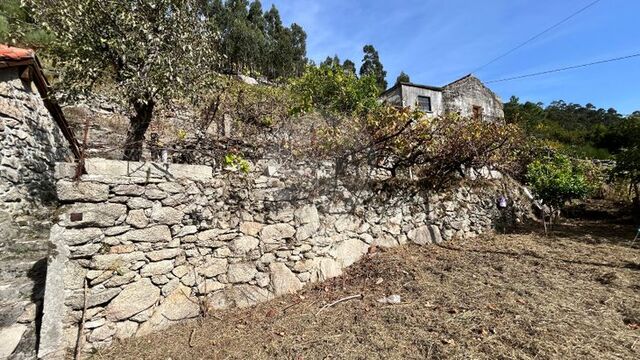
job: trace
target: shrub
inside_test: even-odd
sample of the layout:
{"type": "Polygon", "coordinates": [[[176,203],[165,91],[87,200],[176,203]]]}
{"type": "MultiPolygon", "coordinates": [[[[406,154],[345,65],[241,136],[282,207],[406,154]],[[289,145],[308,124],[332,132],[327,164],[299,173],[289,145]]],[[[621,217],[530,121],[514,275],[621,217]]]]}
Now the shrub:
{"type": "Polygon", "coordinates": [[[527,168],[527,181],[539,198],[556,209],[562,207],[566,201],[578,198],[583,198],[589,194],[591,187],[587,180],[584,168],[563,154],[556,153],[543,157],[532,162],[527,168]]]}
{"type": "Polygon", "coordinates": [[[633,202],[637,212],[640,207],[640,147],[637,146],[630,148],[623,151],[616,156],[616,165],[612,171],[612,177],[619,180],[626,181],[629,186],[629,192],[633,197],[633,202]]]}
{"type": "Polygon", "coordinates": [[[320,125],[315,134],[318,144],[311,149],[315,156],[334,157],[341,171],[357,170],[363,166],[388,172],[393,177],[410,170],[415,180],[424,186],[431,188],[438,188],[444,186],[451,179],[453,174],[461,174],[463,168],[477,168],[487,165],[501,164],[505,165],[511,163],[516,135],[517,127],[513,125],[506,125],[459,117],[426,117],[422,112],[406,108],[402,109],[381,105],[363,114],[340,119],[336,122],[320,125]]]}
{"type": "Polygon", "coordinates": [[[274,86],[256,85],[250,85],[229,78],[221,87],[208,95],[208,105],[204,108],[202,120],[200,127],[205,132],[212,123],[216,123],[220,134],[224,126],[224,115],[228,116],[234,120],[234,138],[245,138],[257,132],[261,132],[267,129],[275,127],[289,118],[290,96],[286,88],[274,86]]]}
{"type": "Polygon", "coordinates": [[[250,170],[250,166],[249,162],[240,155],[238,154],[230,153],[224,156],[224,163],[225,167],[229,167],[235,170],[238,170],[244,173],[248,173],[250,170]]]}
{"type": "Polygon", "coordinates": [[[301,77],[292,81],[290,85],[292,95],[294,99],[291,113],[297,115],[317,111],[325,115],[335,116],[361,114],[375,108],[378,104],[378,91],[376,80],[373,76],[364,76],[360,78],[336,64],[329,65],[325,64],[319,67],[309,66],[301,77]]]}

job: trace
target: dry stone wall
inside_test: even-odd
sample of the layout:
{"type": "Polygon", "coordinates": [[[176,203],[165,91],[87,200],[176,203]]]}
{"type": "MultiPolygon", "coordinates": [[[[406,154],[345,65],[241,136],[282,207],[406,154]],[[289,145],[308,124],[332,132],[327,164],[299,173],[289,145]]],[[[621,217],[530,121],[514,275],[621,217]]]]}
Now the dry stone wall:
{"type": "MultiPolygon", "coordinates": [[[[203,303],[211,310],[248,306],[299,290],[307,284],[337,276],[368,252],[370,246],[391,247],[411,242],[422,245],[444,241],[456,236],[473,237],[493,227],[501,215],[496,206],[497,195],[503,194],[513,200],[512,212],[517,218],[522,208],[520,189],[506,179],[476,180],[478,186],[465,185],[443,194],[428,196],[419,193],[407,198],[405,193],[394,196],[371,190],[352,191],[333,181],[331,165],[319,168],[303,165],[285,168],[266,160],[254,165],[250,175],[227,171],[214,174],[211,167],[188,165],[169,165],[89,159],[86,164],[87,174],[75,183],[72,179],[74,164],[59,164],[56,171],[58,198],[65,204],[60,210],[60,218],[51,231],[51,240],[57,249],[49,260],[39,357],[59,357],[65,349],[75,346],[79,323],[86,303],[85,325],[82,337],[87,349],[108,345],[117,339],[144,335],[183,320],[198,317],[203,303]]],[[[498,174],[487,172],[487,176],[502,177],[498,174]]]]}
{"type": "Polygon", "coordinates": [[[0,70],[0,141],[2,145],[0,152],[0,206],[14,210],[23,210],[26,202],[38,202],[55,200],[55,190],[52,178],[55,162],[70,160],[72,156],[69,146],[44,104],[34,84],[19,79],[18,67],[0,70]]]}
{"type": "Polygon", "coordinates": [[[67,142],[46,107],[34,83],[20,79],[18,66],[0,69],[0,340],[0,360],[9,356],[13,359],[31,358],[35,357],[36,331],[35,320],[39,312],[42,296],[44,261],[39,261],[46,257],[50,223],[50,215],[55,206],[56,191],[53,176],[55,162],[68,160],[73,157],[67,142]]]}

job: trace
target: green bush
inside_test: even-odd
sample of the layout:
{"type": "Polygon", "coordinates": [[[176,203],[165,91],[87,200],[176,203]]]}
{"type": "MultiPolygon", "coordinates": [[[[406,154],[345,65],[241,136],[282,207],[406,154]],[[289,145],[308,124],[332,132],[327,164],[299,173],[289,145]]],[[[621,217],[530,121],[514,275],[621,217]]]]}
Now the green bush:
{"type": "Polygon", "coordinates": [[[613,178],[625,181],[629,187],[629,193],[632,194],[634,203],[636,210],[640,207],[640,147],[636,146],[631,148],[630,148],[623,151],[616,156],[616,165],[612,172],[613,178]]]}
{"type": "Polygon", "coordinates": [[[230,153],[224,156],[224,163],[225,167],[228,167],[233,169],[238,170],[246,174],[250,171],[250,164],[242,155],[230,153]]]}
{"type": "Polygon", "coordinates": [[[533,161],[527,168],[526,180],[536,194],[540,198],[546,203],[556,208],[562,207],[566,201],[579,198],[583,198],[590,193],[591,187],[589,183],[583,166],[574,162],[566,156],[561,154],[554,154],[533,161]]]}
{"type": "Polygon", "coordinates": [[[359,78],[351,72],[336,64],[330,65],[326,64],[319,67],[309,66],[301,77],[293,80],[290,85],[291,91],[294,101],[292,108],[292,113],[297,115],[316,111],[338,115],[362,114],[378,106],[378,90],[376,79],[372,76],[363,76],[359,78]]]}

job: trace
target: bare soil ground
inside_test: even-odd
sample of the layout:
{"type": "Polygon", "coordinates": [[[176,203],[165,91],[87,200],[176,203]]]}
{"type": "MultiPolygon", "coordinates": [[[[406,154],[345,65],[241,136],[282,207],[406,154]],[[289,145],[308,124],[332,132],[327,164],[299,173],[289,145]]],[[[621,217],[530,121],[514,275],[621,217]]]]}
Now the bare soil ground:
{"type": "Polygon", "coordinates": [[[93,355],[98,359],[423,359],[640,359],[640,244],[629,245],[635,234],[634,226],[617,222],[613,219],[589,220],[572,219],[556,226],[548,237],[541,234],[538,225],[518,229],[517,233],[489,236],[472,240],[461,240],[426,247],[408,246],[374,254],[354,265],[343,276],[318,285],[305,291],[248,309],[239,309],[221,312],[207,318],[176,326],[157,334],[125,341],[93,355]],[[381,304],[376,299],[392,294],[401,295],[402,303],[397,305],[381,304]],[[316,313],[326,304],[354,294],[362,294],[363,298],[343,302],[316,313]]]}

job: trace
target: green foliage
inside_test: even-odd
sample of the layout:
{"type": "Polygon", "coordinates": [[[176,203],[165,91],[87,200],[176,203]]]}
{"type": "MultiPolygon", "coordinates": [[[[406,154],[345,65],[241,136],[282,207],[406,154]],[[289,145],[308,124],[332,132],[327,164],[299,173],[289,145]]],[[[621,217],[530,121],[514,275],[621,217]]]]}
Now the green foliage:
{"type": "Polygon", "coordinates": [[[272,127],[288,119],[291,101],[288,89],[284,87],[256,85],[251,85],[231,80],[221,90],[213,93],[210,97],[209,106],[205,109],[203,131],[207,128],[212,120],[221,123],[223,114],[228,115],[238,123],[234,127],[242,128],[246,126],[255,127],[257,131],[262,131],[266,128],[272,127]]]}
{"type": "Polygon", "coordinates": [[[312,139],[307,149],[310,156],[336,160],[338,174],[356,173],[362,169],[375,169],[386,172],[393,177],[412,174],[411,178],[424,187],[435,189],[441,188],[455,178],[454,174],[459,174],[463,166],[478,168],[487,165],[500,164],[505,166],[509,163],[517,127],[513,125],[507,125],[457,117],[426,117],[421,111],[380,105],[368,111],[334,119],[324,118],[316,123],[310,137],[312,139]]]}
{"type": "Polygon", "coordinates": [[[225,167],[229,167],[233,169],[238,170],[246,174],[250,171],[250,163],[239,154],[230,153],[224,156],[224,163],[225,167]]]}
{"type": "Polygon", "coordinates": [[[396,80],[396,84],[401,83],[410,83],[410,79],[409,75],[404,72],[405,71],[401,71],[396,80]]]}
{"type": "Polygon", "coordinates": [[[364,55],[361,66],[360,71],[360,77],[372,76],[376,79],[376,83],[378,87],[379,92],[385,91],[387,87],[386,76],[387,72],[385,71],[383,66],[380,60],[378,51],[374,47],[373,45],[365,45],[363,48],[364,55]]]}
{"type": "Polygon", "coordinates": [[[125,159],[137,161],[140,157],[144,135],[153,117],[154,104],[178,97],[189,98],[198,94],[200,89],[214,79],[213,72],[218,64],[219,55],[216,51],[217,33],[198,12],[200,0],[139,0],[115,1],[87,0],[30,0],[33,15],[46,31],[55,35],[51,50],[57,61],[58,84],[64,85],[63,95],[72,95],[90,90],[102,81],[107,80],[115,83],[118,99],[132,107],[134,111],[125,145],[125,159]]]}
{"type": "Polygon", "coordinates": [[[636,206],[640,206],[640,146],[636,145],[623,151],[616,155],[616,165],[612,171],[612,177],[616,179],[622,180],[628,183],[630,190],[633,194],[636,206]]]}
{"type": "Polygon", "coordinates": [[[347,59],[343,62],[342,67],[346,73],[347,72],[355,76],[356,74],[356,67],[354,62],[349,59],[347,59]]]}
{"type": "Polygon", "coordinates": [[[175,1],[171,0],[104,1],[92,0],[32,0],[34,14],[44,27],[57,36],[52,48],[57,56],[58,70],[65,88],[81,92],[90,89],[103,77],[110,77],[121,91],[122,98],[129,102],[147,102],[195,92],[196,85],[211,72],[219,57],[212,46],[217,36],[195,13],[196,0],[175,1]]]}
{"type": "Polygon", "coordinates": [[[541,103],[534,103],[530,102],[520,103],[518,97],[511,97],[510,101],[505,104],[505,117],[507,122],[517,124],[522,127],[529,137],[554,143],[566,153],[576,157],[606,159],[635,141],[640,133],[640,120],[635,120],[633,115],[625,117],[620,114],[614,109],[600,109],[590,104],[584,106],[556,100],[546,107],[541,103]]]}
{"type": "Polygon", "coordinates": [[[20,0],[3,0],[0,4],[0,43],[11,44],[17,46],[36,48],[46,48],[53,40],[52,34],[41,28],[35,21],[32,15],[32,10],[27,4],[20,0]]]}
{"type": "Polygon", "coordinates": [[[282,23],[278,9],[273,5],[267,12],[263,11],[261,2],[257,0],[250,3],[246,0],[212,1],[202,1],[202,11],[218,31],[221,37],[221,51],[224,56],[223,70],[227,70],[254,75],[263,75],[270,79],[287,78],[301,74],[306,63],[306,34],[300,25],[294,23],[289,27],[285,27],[282,23]]]}
{"type": "Polygon", "coordinates": [[[585,168],[579,164],[575,163],[567,156],[560,154],[552,154],[533,161],[527,168],[526,180],[536,194],[547,203],[559,209],[566,201],[587,196],[591,190],[591,186],[588,184],[585,168]]]}
{"type": "Polygon", "coordinates": [[[176,137],[177,135],[177,140],[180,142],[184,142],[186,139],[188,134],[187,133],[184,129],[179,129],[177,132],[176,137]]]}
{"type": "Polygon", "coordinates": [[[296,114],[307,113],[315,110],[327,114],[335,116],[346,116],[366,112],[378,106],[377,98],[378,88],[374,76],[364,76],[359,78],[350,72],[345,71],[339,64],[333,63],[329,65],[323,65],[319,67],[309,66],[303,75],[299,78],[291,80],[291,93],[294,99],[292,113],[296,114]]]}

